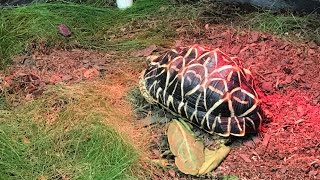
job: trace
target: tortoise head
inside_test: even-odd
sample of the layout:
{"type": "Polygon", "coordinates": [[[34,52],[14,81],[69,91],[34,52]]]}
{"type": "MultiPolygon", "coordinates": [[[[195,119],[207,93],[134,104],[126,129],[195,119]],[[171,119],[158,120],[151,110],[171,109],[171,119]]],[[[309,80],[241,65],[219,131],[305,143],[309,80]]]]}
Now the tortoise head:
{"type": "MultiPolygon", "coordinates": [[[[155,100],[150,94],[146,87],[145,74],[146,70],[143,70],[141,73],[140,77],[139,78],[139,89],[142,95],[146,100],[147,102],[151,104],[155,104],[156,102],[155,100]]],[[[145,60],[146,63],[149,69],[150,66],[151,68],[152,62],[155,62],[153,61],[159,57],[160,56],[155,55],[152,55],[148,56],[145,60]]]]}
{"type": "Polygon", "coordinates": [[[154,60],[158,58],[160,56],[156,55],[151,55],[149,56],[145,59],[147,66],[150,66],[154,60]]]}
{"type": "Polygon", "coordinates": [[[146,70],[142,71],[139,79],[139,89],[141,94],[145,99],[148,103],[152,104],[156,104],[156,100],[151,96],[147,88],[146,89],[146,84],[144,83],[146,83],[144,75],[145,75],[145,71],[146,70]]]}

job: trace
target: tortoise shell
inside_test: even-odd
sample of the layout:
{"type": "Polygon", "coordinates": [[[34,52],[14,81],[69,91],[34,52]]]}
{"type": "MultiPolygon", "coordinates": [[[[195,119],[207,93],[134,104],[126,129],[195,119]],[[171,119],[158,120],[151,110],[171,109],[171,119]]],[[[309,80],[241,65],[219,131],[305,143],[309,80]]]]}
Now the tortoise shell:
{"type": "Polygon", "coordinates": [[[142,73],[142,77],[140,81],[140,89],[145,98],[150,102],[157,103],[174,113],[189,121],[210,133],[216,133],[222,136],[243,136],[248,133],[257,133],[262,121],[260,103],[259,99],[254,87],[254,83],[252,75],[250,71],[242,67],[240,60],[235,57],[229,57],[218,49],[211,50],[194,44],[192,47],[186,48],[178,52],[177,50],[169,50],[162,55],[152,60],[151,61],[148,68],[142,73]]]}

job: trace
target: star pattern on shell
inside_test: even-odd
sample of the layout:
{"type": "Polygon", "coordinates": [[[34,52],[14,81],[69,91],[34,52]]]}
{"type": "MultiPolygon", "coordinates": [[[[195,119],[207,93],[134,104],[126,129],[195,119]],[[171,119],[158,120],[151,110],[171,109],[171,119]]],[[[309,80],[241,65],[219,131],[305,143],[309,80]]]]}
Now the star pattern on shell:
{"type": "Polygon", "coordinates": [[[174,50],[170,50],[155,58],[150,59],[149,67],[143,72],[140,81],[140,90],[149,103],[157,103],[172,113],[181,117],[187,120],[210,133],[215,133],[226,137],[231,135],[236,136],[243,136],[249,133],[256,133],[261,125],[262,120],[260,104],[260,100],[255,89],[253,77],[250,71],[242,67],[241,61],[236,57],[230,57],[218,49],[209,49],[196,44],[180,51],[174,50]]]}

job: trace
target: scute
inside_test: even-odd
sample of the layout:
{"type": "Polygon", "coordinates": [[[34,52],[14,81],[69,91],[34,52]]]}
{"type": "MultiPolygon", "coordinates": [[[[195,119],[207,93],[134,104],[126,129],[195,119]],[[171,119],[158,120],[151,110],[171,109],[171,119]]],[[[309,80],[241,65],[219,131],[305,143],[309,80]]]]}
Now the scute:
{"type": "Polygon", "coordinates": [[[254,82],[250,71],[243,68],[239,59],[235,57],[229,57],[218,49],[208,49],[198,45],[194,45],[179,52],[175,50],[168,51],[151,62],[149,67],[143,73],[142,82],[144,93],[148,98],[152,97],[154,101],[161,105],[173,113],[182,117],[211,133],[216,133],[222,136],[242,136],[246,133],[256,133],[261,123],[260,102],[257,94],[254,88],[254,82]]]}

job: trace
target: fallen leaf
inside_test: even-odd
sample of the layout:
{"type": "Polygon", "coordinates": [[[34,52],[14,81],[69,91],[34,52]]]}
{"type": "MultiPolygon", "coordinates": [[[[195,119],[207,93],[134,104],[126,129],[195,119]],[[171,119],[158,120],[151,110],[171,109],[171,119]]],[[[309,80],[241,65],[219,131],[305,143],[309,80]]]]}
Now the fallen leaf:
{"type": "Polygon", "coordinates": [[[69,30],[69,26],[68,28],[65,24],[60,24],[58,27],[59,33],[65,37],[70,37],[72,33],[70,29],[69,30]]]}
{"type": "Polygon", "coordinates": [[[168,138],[170,149],[175,156],[175,163],[179,170],[184,173],[186,174],[197,175],[199,171],[200,167],[201,167],[205,160],[204,150],[204,146],[202,142],[197,140],[196,139],[193,134],[188,128],[188,127],[177,120],[173,120],[169,125],[168,131],[167,136],[168,134],[168,138]]]}
{"type": "Polygon", "coordinates": [[[226,157],[229,153],[231,149],[229,146],[222,145],[219,149],[213,151],[206,148],[204,151],[205,157],[205,161],[202,165],[198,173],[198,175],[203,175],[213,170],[214,169],[216,169],[219,165],[226,157]]]}

